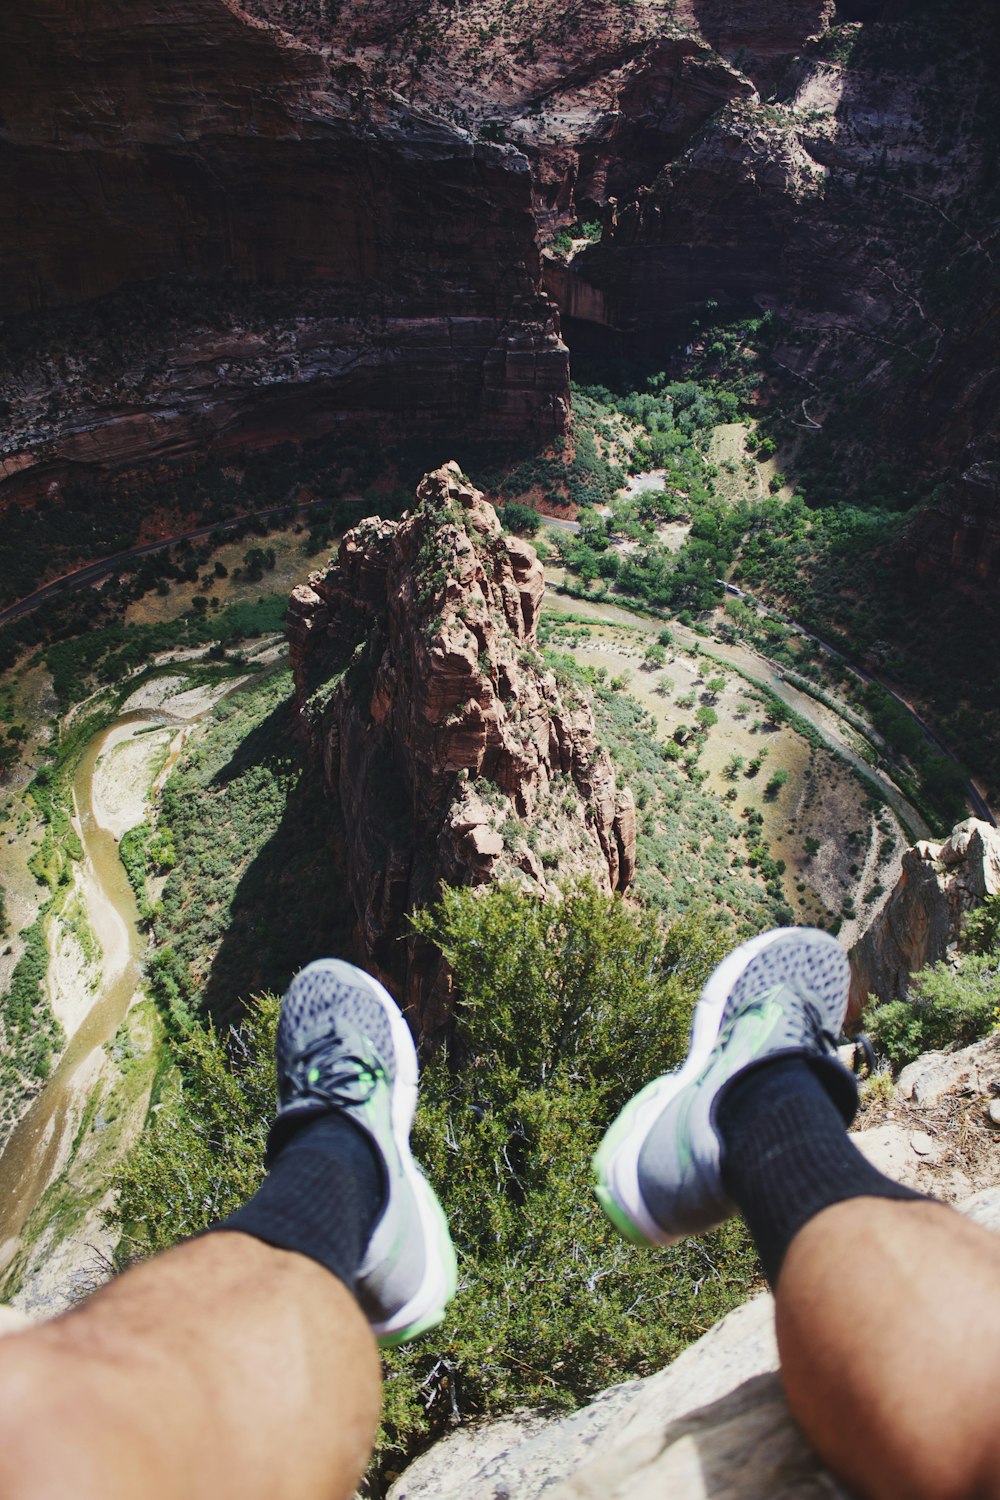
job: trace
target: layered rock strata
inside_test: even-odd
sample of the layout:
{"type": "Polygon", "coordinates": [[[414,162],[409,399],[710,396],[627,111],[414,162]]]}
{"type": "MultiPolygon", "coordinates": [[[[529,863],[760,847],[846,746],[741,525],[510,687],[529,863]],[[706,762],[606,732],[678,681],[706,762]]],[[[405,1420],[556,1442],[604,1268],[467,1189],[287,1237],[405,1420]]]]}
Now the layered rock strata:
{"type": "Polygon", "coordinates": [[[481,141],[365,79],[343,61],[252,19],[228,0],[114,0],[95,9],[63,0],[27,0],[3,19],[0,54],[0,317],[8,319],[0,365],[0,505],[7,479],[19,493],[40,493],[70,475],[319,436],[346,426],[368,429],[391,420],[394,437],[439,430],[543,441],[562,430],[568,399],[567,359],[551,302],[541,290],[530,181],[523,156],[500,144],[481,141]]]}
{"type": "Polygon", "coordinates": [[[432,1035],[448,1021],[448,978],[434,955],[408,935],[406,914],[434,900],[441,884],[479,886],[506,876],[541,896],[553,894],[558,877],[589,874],[608,892],[627,888],[635,867],[635,814],[631,793],[618,787],[609,759],[596,743],[591,708],[579,689],[546,671],[536,647],[536,629],[545,580],[533,547],[503,533],[492,507],[453,463],[423,477],[414,510],[399,523],[371,518],[344,536],[336,560],[292,593],[287,621],[301,725],[322,761],[326,783],[343,817],[343,863],[355,907],[360,949],[394,990],[411,1008],[422,1036],[432,1035]]]}
{"type": "MultiPolygon", "coordinates": [[[[547,257],[546,281],[565,317],[613,330],[612,347],[644,345],[662,359],[711,302],[734,313],[754,307],[780,315],[768,369],[804,403],[797,421],[804,447],[821,447],[825,430],[842,446],[854,436],[909,475],[933,480],[934,504],[907,538],[912,566],[926,577],[995,588],[1000,579],[1000,512],[993,469],[1000,458],[1000,379],[995,362],[997,181],[990,123],[1000,54],[998,9],[978,0],[943,10],[902,0],[785,0],[780,4],[679,0],[666,12],[658,0],[590,0],[580,5],[553,0],[467,0],[461,5],[365,0],[247,0],[250,7],[306,37],[350,53],[361,74],[388,79],[399,94],[482,138],[506,141],[520,153],[531,174],[534,214],[544,240],[579,219],[601,240],[547,257]]],[[[584,347],[603,344],[594,326],[572,330],[584,347]]]]}
{"type": "Polygon", "coordinates": [[[904,853],[901,874],[891,894],[850,953],[851,985],[849,1014],[859,1017],[870,993],[884,1001],[905,996],[910,975],[925,965],[943,959],[959,937],[966,918],[984,899],[1000,891],[1000,833],[985,822],[970,818],[958,824],[943,845],[923,840],[904,853]]]}

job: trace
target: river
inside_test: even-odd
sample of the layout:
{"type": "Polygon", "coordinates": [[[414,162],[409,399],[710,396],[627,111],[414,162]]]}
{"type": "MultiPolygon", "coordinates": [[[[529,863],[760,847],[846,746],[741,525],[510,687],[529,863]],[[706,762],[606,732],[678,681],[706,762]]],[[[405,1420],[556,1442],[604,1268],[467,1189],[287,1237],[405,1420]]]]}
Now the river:
{"type": "Polygon", "coordinates": [[[101,982],[90,1005],[45,1085],[12,1133],[0,1159],[0,1273],[16,1251],[18,1236],[37,1202],[63,1166],[86,1096],[94,1082],[94,1062],[103,1062],[100,1050],[115,1034],[140,986],[140,963],[144,945],[136,901],[119,856],[116,836],[99,822],[94,791],[96,766],[112,735],[120,740],[123,723],[135,733],[163,723],[164,719],[136,713],[125,715],[90,743],[77,769],[73,787],[78,829],[83,847],[83,894],[90,923],[103,948],[101,982]]]}

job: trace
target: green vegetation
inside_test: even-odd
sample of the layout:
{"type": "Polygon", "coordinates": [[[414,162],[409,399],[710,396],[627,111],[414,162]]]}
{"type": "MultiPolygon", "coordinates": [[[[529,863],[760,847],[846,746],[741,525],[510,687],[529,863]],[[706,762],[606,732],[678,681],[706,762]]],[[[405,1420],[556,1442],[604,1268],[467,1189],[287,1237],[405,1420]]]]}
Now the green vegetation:
{"type": "Polygon", "coordinates": [[[24,1079],[40,1081],[48,1076],[52,1055],[63,1043],[62,1029],[49,1008],[43,989],[48,963],[48,948],[44,911],[22,935],[25,943],[24,951],[14,968],[9,989],[3,1000],[3,1043],[0,1052],[0,1099],[4,1104],[24,1079]]]}
{"type": "Polygon", "coordinates": [[[155,941],[146,968],[151,992],[179,1027],[202,1008],[217,1016],[232,1016],[240,998],[271,988],[282,990],[298,967],[318,952],[346,942],[344,895],[333,878],[328,844],[332,813],[318,775],[305,773],[303,753],[293,733],[290,673],[279,672],[218,704],[209,730],[195,741],[175,769],[163,793],[155,825],[138,827],[122,841],[122,858],[155,941]],[[158,900],[150,904],[147,882],[152,875],[167,876],[158,900]]]}
{"type": "Polygon", "coordinates": [[[88,1213],[96,1210],[106,1196],[111,1175],[121,1167],[123,1156],[122,1128],[131,1134],[132,1125],[142,1120],[154,1081],[163,1066],[163,1026],[155,1007],[148,1000],[133,1004],[114,1037],[103,1046],[111,1065],[90,1089],[64,1165],[39,1199],[19,1235],[17,1251],[0,1278],[0,1300],[7,1301],[23,1286],[26,1275],[43,1265],[62,1241],[86,1233],[84,1222],[88,1213]]]}
{"type": "Polygon", "coordinates": [[[534,537],[539,531],[541,524],[541,518],[533,508],[515,502],[500,506],[500,518],[505,530],[527,537],[534,537]]]}
{"type": "Polygon", "coordinates": [[[885,1055],[896,1072],[926,1051],[968,1044],[997,1027],[1000,986],[1000,948],[987,952],[966,954],[955,969],[946,960],[926,967],[911,979],[909,993],[905,998],[877,1004],[866,1013],[866,1023],[876,1049],[885,1055]]]}
{"type": "Polygon", "coordinates": [[[1000,951],[1000,892],[987,898],[978,909],[971,914],[967,921],[962,938],[962,947],[976,954],[986,954],[1000,951]]]}
{"type": "MultiPolygon", "coordinates": [[[[707,728],[691,731],[683,749],[676,738],[658,741],[655,720],[624,688],[624,682],[593,669],[579,667],[572,658],[547,649],[544,657],[565,691],[582,690],[592,697],[599,740],[609,751],[621,783],[633,789],[639,814],[637,832],[637,872],[632,889],[635,895],[670,921],[696,912],[710,921],[732,923],[744,936],[792,919],[777,867],[758,835],[750,858],[740,849],[741,827],[723,804],[703,788],[704,774],[697,765],[707,728]]],[[[558,639],[559,625],[547,616],[539,635],[542,640],[558,639]]]]}
{"type": "Polygon", "coordinates": [[[578,222],[559,231],[550,242],[550,248],[562,255],[567,256],[574,250],[574,242],[583,240],[589,243],[594,243],[600,240],[602,233],[602,227],[599,221],[593,221],[582,223],[578,222]]]}
{"type": "MultiPolygon", "coordinates": [[[[287,598],[282,594],[261,596],[256,603],[237,602],[207,619],[193,614],[155,624],[131,625],[114,622],[53,644],[45,652],[45,661],[52,674],[54,690],[62,705],[79,701],[91,685],[113,685],[141,669],[157,652],[215,643],[223,653],[240,641],[282,632],[287,598]]],[[[194,670],[203,674],[220,676],[234,670],[220,659],[194,670]]],[[[242,672],[248,670],[245,661],[237,664],[242,672]]],[[[138,680],[129,684],[131,690],[138,685],[138,680]]]]}
{"type": "Polygon", "coordinates": [[[969,916],[961,937],[961,955],[954,961],[942,961],[924,968],[910,980],[909,994],[901,999],[877,1004],[873,995],[865,1019],[874,1042],[896,1071],[926,1051],[966,1044],[997,1028],[1000,1018],[1000,894],[989,897],[969,916]]]}
{"type": "MultiPolygon", "coordinates": [[[[655,1370],[745,1296],[756,1278],[754,1258],[743,1227],[732,1223],[708,1238],[654,1254],[627,1248],[601,1214],[589,1190],[589,1160],[604,1128],[635,1089],[681,1056],[697,990],[727,942],[724,934],[689,920],[664,934],[655,921],[584,885],[568,888],[562,903],[539,903],[510,888],[445,892],[439,907],[415,917],[416,929],[443,950],[456,973],[457,999],[455,1038],[425,1068],[414,1145],[442,1197],[460,1256],[459,1294],[442,1328],[412,1347],[388,1354],[380,1464],[391,1469],[446,1427],[455,1410],[464,1418],[527,1406],[571,1406],[618,1378],[655,1370]]],[[[254,1006],[228,1043],[213,1031],[193,1027],[179,1054],[180,1071],[159,1094],[160,1107],[119,1182],[123,1257],[143,1255],[192,1232],[241,1201],[258,1183],[265,1127],[273,1098],[272,1044],[276,1006],[269,1000],[254,1006]]]]}

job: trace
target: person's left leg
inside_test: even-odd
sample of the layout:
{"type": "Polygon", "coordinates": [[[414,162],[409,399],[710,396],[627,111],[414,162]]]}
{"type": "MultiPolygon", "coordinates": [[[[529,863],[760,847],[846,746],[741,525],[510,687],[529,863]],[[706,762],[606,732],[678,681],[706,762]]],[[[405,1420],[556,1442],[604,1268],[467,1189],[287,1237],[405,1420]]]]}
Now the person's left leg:
{"type": "Polygon", "coordinates": [[[248,1235],[206,1235],[132,1270],[64,1317],[0,1341],[0,1493],[8,1500],[60,1500],[70,1493],[81,1500],[224,1500],[348,1500],[366,1465],[379,1414],[380,1380],[376,1342],[358,1304],[343,1282],[305,1255],[273,1248],[248,1235]]]}
{"type": "Polygon", "coordinates": [[[383,986],[347,963],[320,959],[297,976],[285,998],[276,1041],[280,1110],[269,1135],[269,1174],[254,1199],[214,1230],[132,1270],[70,1315],[0,1343],[0,1493],[8,1500],[61,1500],[67,1493],[93,1500],[224,1500],[338,1500],[351,1495],[368,1459],[380,1407],[377,1347],[409,1340],[439,1322],[455,1287],[455,1255],[438,1201],[410,1155],[409,1134],[417,1099],[417,1062],[408,1028],[383,986]]]}

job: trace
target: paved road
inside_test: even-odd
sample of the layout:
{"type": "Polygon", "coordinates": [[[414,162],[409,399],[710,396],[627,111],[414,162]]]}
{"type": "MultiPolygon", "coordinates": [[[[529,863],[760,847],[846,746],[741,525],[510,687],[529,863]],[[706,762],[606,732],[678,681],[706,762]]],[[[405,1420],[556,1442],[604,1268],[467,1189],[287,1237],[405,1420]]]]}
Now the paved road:
{"type": "MultiPolygon", "coordinates": [[[[861,774],[877,783],[886,799],[916,838],[930,838],[931,831],[922,816],[888,777],[868,764],[855,750],[838,715],[786,682],[780,670],[772,663],[741,645],[730,646],[714,640],[710,643],[672,620],[669,627],[678,643],[687,646],[697,645],[706,657],[742,669],[752,680],[765,686],[803,718],[809,721],[832,750],[852,764],[861,774]]],[[[553,594],[546,597],[546,604],[555,610],[573,613],[589,613],[596,623],[603,620],[641,630],[650,635],[663,628],[662,623],[617,606],[605,606],[597,603],[585,604],[564,595],[553,594]]]]}
{"type": "MultiPolygon", "coordinates": [[[[961,767],[960,760],[938,735],[903,697],[890,686],[866,670],[831,644],[807,629],[796,621],[775,611],[767,612],[814,642],[833,657],[841,661],[864,680],[880,686],[907,711],[925,737],[937,747],[945,757],[961,767]]],[[[966,783],[966,796],[974,815],[996,827],[998,823],[988,803],[977,785],[971,780],[966,783]]],[[[562,530],[579,531],[579,523],[544,517],[544,525],[562,530]]],[[[759,657],[775,675],[770,685],[775,692],[781,679],[780,669],[763,657],[759,657]]],[[[621,615],[629,615],[637,624],[644,618],[622,609],[621,615]]],[[[754,604],[758,603],[751,595],[741,594],[743,598],[754,604]]],[[[926,827],[923,820],[917,815],[918,825],[926,827]]],[[[787,701],[791,701],[785,692],[778,692],[787,701]]],[[[807,695],[795,694],[809,702],[807,695]]],[[[670,629],[680,629],[672,621],[670,629]]]]}
{"type": "MultiPolygon", "coordinates": [[[[243,514],[164,539],[148,542],[75,570],[43,586],[31,594],[0,611],[0,627],[33,611],[46,602],[66,594],[76,592],[107,576],[132,559],[161,551],[183,542],[204,539],[217,532],[233,529],[243,522],[257,517],[266,518],[291,509],[297,512],[317,506],[330,505],[330,501],[318,500],[292,505],[287,503],[243,514]]],[[[359,498],[352,498],[345,503],[363,503],[359,498]]]]}

